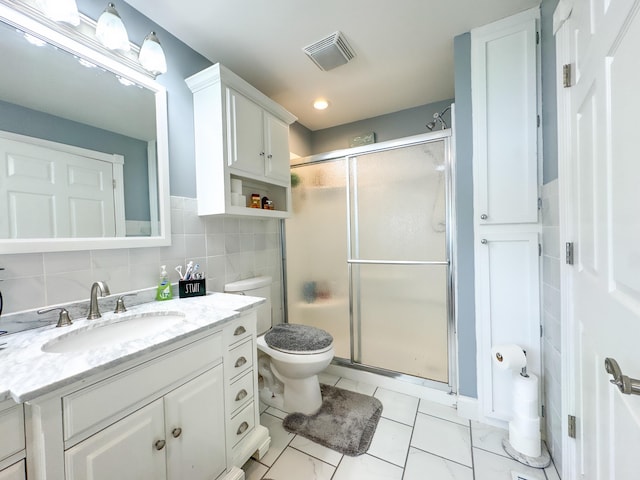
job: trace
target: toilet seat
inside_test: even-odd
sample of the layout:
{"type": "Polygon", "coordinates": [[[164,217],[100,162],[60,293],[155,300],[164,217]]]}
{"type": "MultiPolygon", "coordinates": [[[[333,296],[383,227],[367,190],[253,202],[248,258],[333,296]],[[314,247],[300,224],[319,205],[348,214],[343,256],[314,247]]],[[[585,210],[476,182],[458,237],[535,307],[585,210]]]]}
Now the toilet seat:
{"type": "Polygon", "coordinates": [[[319,328],[305,325],[285,323],[276,325],[264,335],[265,342],[269,348],[285,353],[303,355],[308,355],[322,353],[329,351],[333,346],[333,337],[327,332],[319,328]]]}

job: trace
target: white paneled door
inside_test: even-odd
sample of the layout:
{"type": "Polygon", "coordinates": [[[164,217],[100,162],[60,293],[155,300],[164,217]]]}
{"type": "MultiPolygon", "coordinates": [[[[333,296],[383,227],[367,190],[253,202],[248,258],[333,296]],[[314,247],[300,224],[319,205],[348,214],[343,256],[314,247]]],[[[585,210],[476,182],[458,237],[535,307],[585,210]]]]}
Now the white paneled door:
{"type": "Polygon", "coordinates": [[[640,41],[640,0],[577,0],[570,17],[560,33],[560,53],[573,68],[571,86],[561,90],[560,144],[567,161],[560,165],[560,178],[566,205],[565,239],[575,243],[575,263],[565,268],[564,310],[568,327],[567,381],[576,385],[568,390],[567,413],[577,417],[576,440],[565,443],[567,454],[564,478],[627,480],[640,478],[637,455],[640,444],[640,396],[625,394],[610,382],[611,376],[605,369],[605,358],[616,358],[623,375],[640,379],[640,357],[638,347],[640,332],[640,202],[638,197],[640,174],[640,141],[637,129],[637,117],[640,110],[640,63],[638,52],[640,41]]]}

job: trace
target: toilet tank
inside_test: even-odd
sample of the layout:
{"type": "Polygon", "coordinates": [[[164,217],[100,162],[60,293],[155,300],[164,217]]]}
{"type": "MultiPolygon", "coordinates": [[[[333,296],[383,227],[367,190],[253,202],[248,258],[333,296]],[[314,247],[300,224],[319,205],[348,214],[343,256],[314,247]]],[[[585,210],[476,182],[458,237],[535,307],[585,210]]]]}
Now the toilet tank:
{"type": "Polygon", "coordinates": [[[261,335],[270,329],[272,325],[271,298],[271,290],[272,278],[269,276],[259,276],[226,284],[224,289],[226,293],[232,293],[265,298],[266,302],[258,307],[257,314],[257,334],[261,335]]]}

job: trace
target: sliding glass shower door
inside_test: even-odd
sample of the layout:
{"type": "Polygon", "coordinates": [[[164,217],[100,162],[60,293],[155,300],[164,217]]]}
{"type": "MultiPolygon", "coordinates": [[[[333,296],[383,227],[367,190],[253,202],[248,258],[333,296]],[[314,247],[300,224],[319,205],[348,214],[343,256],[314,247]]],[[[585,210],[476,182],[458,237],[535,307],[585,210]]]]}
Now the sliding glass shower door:
{"type": "Polygon", "coordinates": [[[446,191],[444,145],[442,141],[355,156],[349,159],[350,176],[349,229],[350,238],[349,263],[353,306],[353,360],[358,363],[443,382],[448,381],[448,318],[447,299],[448,263],[446,243],[446,191]]]}
{"type": "Polygon", "coordinates": [[[367,368],[409,375],[450,384],[451,313],[448,200],[449,136],[438,137],[430,136],[426,141],[356,150],[353,154],[336,158],[316,157],[291,169],[301,182],[293,188],[293,216],[286,221],[286,249],[288,322],[318,326],[333,334],[337,357],[367,368]]]}

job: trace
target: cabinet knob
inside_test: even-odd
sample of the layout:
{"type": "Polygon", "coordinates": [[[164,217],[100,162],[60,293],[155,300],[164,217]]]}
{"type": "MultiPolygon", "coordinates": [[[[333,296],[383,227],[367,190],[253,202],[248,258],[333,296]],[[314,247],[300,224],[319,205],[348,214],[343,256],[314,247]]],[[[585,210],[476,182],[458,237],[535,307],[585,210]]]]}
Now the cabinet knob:
{"type": "Polygon", "coordinates": [[[247,396],[248,392],[244,389],[243,389],[241,390],[240,390],[235,398],[236,401],[239,401],[243,399],[247,396]]]}
{"type": "Polygon", "coordinates": [[[235,367],[238,368],[246,364],[247,363],[247,359],[243,356],[239,358],[238,358],[236,362],[235,363],[235,367]]]}
{"type": "Polygon", "coordinates": [[[267,158],[271,159],[273,156],[274,155],[271,154],[267,155],[267,158]]]}
{"type": "Polygon", "coordinates": [[[247,430],[249,426],[247,422],[242,422],[242,423],[238,429],[237,431],[237,435],[241,435],[242,434],[247,430]]]}
{"type": "Polygon", "coordinates": [[[172,435],[174,438],[178,438],[181,434],[182,433],[182,429],[179,427],[177,427],[172,430],[172,435]]]}
{"type": "Polygon", "coordinates": [[[484,245],[486,245],[488,243],[487,239],[481,239],[481,242],[480,243],[484,245]]]}
{"type": "Polygon", "coordinates": [[[260,152],[259,156],[260,155],[261,156],[265,156],[265,152],[260,152]]]}
{"type": "Polygon", "coordinates": [[[483,220],[487,220],[488,219],[488,215],[487,214],[483,214],[479,217],[483,220]]]}
{"type": "Polygon", "coordinates": [[[157,440],[154,444],[155,449],[158,450],[162,450],[164,447],[166,443],[165,440],[157,440]]]}
{"type": "Polygon", "coordinates": [[[247,331],[246,330],[244,326],[239,326],[235,329],[234,334],[234,336],[238,336],[243,334],[247,331]]]}

